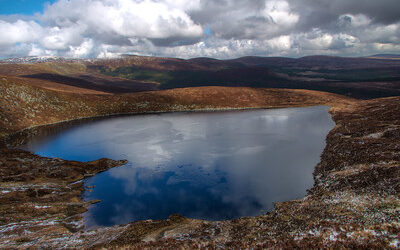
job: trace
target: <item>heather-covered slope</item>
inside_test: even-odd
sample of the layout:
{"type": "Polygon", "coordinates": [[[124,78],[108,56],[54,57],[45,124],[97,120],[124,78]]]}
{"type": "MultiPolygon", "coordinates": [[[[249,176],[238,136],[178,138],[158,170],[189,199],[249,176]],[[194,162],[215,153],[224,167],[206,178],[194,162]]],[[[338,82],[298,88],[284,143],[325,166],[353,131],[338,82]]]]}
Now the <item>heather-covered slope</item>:
{"type": "Polygon", "coordinates": [[[186,60],[171,58],[163,58],[126,56],[119,59],[95,60],[86,63],[88,72],[95,72],[105,75],[133,80],[159,82],[159,89],[205,86],[233,86],[267,88],[281,88],[317,90],[340,94],[363,99],[400,95],[400,61],[389,58],[351,58],[327,56],[310,56],[296,59],[292,58],[270,57],[246,57],[229,60],[218,60],[210,58],[197,58],[186,60]]]}
{"type": "MultiPolygon", "coordinates": [[[[201,247],[221,248],[294,247],[347,247],[387,248],[399,246],[400,168],[399,148],[400,138],[400,101],[398,97],[365,101],[356,101],[321,92],[238,88],[204,88],[184,89],[117,96],[64,94],[21,84],[2,83],[1,90],[8,94],[8,107],[19,98],[23,100],[13,106],[13,110],[5,112],[10,125],[1,133],[6,134],[28,126],[93,115],[103,115],[115,112],[143,112],[177,110],[296,106],[323,104],[332,105],[331,113],[337,125],[327,136],[327,145],[315,170],[315,184],[306,197],[299,200],[276,203],[274,211],[261,216],[214,222],[189,219],[174,215],[167,220],[157,221],[151,220],[89,231],[81,231],[83,223],[80,213],[89,205],[80,199],[83,189],[82,185],[73,181],[123,163],[107,160],[83,163],[38,157],[22,150],[3,149],[0,158],[1,183],[0,228],[1,232],[0,243],[3,247],[96,248],[108,247],[115,248],[125,247],[134,249],[153,248],[184,248],[189,249],[201,247]],[[42,105],[32,106],[33,100],[41,101],[42,105]],[[35,116],[26,116],[34,110],[38,111],[35,116]]],[[[28,131],[20,136],[30,135],[28,131]]]]}
{"type": "Polygon", "coordinates": [[[343,104],[352,103],[354,100],[337,95],[321,92],[301,90],[260,89],[242,88],[210,87],[188,88],[146,92],[118,95],[101,95],[73,93],[66,93],[44,89],[26,83],[16,82],[11,78],[2,78],[0,82],[0,90],[3,94],[0,100],[0,137],[29,127],[82,118],[127,113],[163,112],[170,111],[203,110],[250,108],[288,107],[299,106],[343,104]]]}
{"type": "Polygon", "coordinates": [[[15,77],[3,76],[0,81],[0,134],[3,139],[12,133],[10,144],[20,143],[27,136],[37,133],[41,129],[29,129],[20,134],[16,132],[30,127],[55,123],[68,120],[116,114],[196,110],[214,110],[252,108],[290,107],[316,105],[330,105],[332,116],[337,125],[327,136],[327,145],[314,172],[315,184],[306,197],[299,200],[276,203],[274,211],[261,216],[214,222],[189,219],[174,214],[168,220],[156,221],[151,220],[89,231],[82,231],[83,222],[81,214],[90,204],[80,199],[84,189],[81,179],[126,162],[106,159],[85,163],[40,157],[28,152],[1,147],[0,162],[0,245],[6,248],[44,247],[53,248],[67,247],[78,248],[126,247],[136,249],[151,248],[185,248],[189,249],[202,247],[219,248],[225,247],[236,248],[276,247],[281,248],[308,247],[357,247],[380,248],[399,247],[400,189],[400,97],[359,101],[328,93],[305,90],[265,89],[213,87],[187,88],[117,95],[103,94],[85,94],[80,90],[70,93],[41,88],[15,77]]]}
{"type": "Polygon", "coordinates": [[[324,56],[310,56],[296,59],[292,58],[270,57],[246,57],[229,60],[220,60],[209,58],[197,58],[186,60],[174,58],[166,58],[135,56],[124,56],[114,59],[90,59],[84,60],[57,58],[51,58],[47,60],[11,60],[0,62],[0,75],[12,76],[27,80],[36,86],[67,92],[72,92],[85,89],[86,94],[89,90],[99,93],[130,93],[163,89],[208,86],[304,89],[324,91],[348,96],[361,99],[367,99],[400,95],[400,61],[391,57],[377,57],[355,58],[324,56]]]}

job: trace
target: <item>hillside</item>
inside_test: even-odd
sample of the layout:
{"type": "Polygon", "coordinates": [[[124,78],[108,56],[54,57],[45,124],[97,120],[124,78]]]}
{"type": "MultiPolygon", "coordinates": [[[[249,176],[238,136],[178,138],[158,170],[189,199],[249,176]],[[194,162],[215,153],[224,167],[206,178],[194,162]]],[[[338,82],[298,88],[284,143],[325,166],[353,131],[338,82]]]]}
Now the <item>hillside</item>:
{"type": "Polygon", "coordinates": [[[263,89],[216,87],[209,87],[187,88],[116,95],[84,94],[79,88],[77,93],[68,93],[41,88],[22,81],[14,81],[15,78],[1,78],[0,83],[0,90],[3,94],[0,100],[0,137],[29,127],[88,117],[102,116],[114,114],[196,110],[205,110],[249,108],[289,107],[298,106],[323,105],[338,105],[352,103],[354,100],[333,94],[304,90],[263,89]]]}
{"type": "Polygon", "coordinates": [[[323,91],[340,94],[360,99],[367,99],[400,95],[400,60],[387,56],[382,56],[359,58],[355,58],[324,56],[310,56],[296,59],[292,58],[270,57],[246,57],[229,60],[220,60],[209,58],[196,58],[187,60],[175,58],[165,58],[134,56],[127,55],[114,59],[92,59],[82,60],[58,58],[27,58],[7,60],[0,63],[0,74],[5,76],[25,78],[37,86],[69,92],[78,88],[89,89],[98,93],[129,93],[154,90],[206,86],[273,88],[306,89],[323,91]]]}
{"type": "Polygon", "coordinates": [[[73,248],[156,248],[194,248],[199,247],[266,248],[270,247],[295,248],[325,247],[386,248],[399,246],[399,225],[400,157],[398,153],[400,138],[400,97],[365,100],[359,100],[331,93],[300,89],[263,88],[264,84],[271,84],[276,87],[323,87],[333,92],[350,91],[351,95],[367,96],[396,95],[398,67],[394,60],[318,57],[310,57],[297,59],[249,57],[224,61],[206,58],[199,58],[188,60],[129,56],[121,59],[97,60],[69,60],[57,58],[40,58],[39,63],[32,59],[0,64],[0,180],[0,244],[7,248],[45,247],[60,248],[66,245],[73,248]],[[83,202],[82,195],[85,189],[82,180],[105,170],[125,164],[123,159],[101,159],[87,163],[42,157],[14,148],[31,136],[91,119],[113,115],[179,111],[210,111],[242,109],[311,106],[328,104],[336,126],[326,138],[326,147],[314,172],[314,185],[305,198],[275,204],[274,210],[261,216],[214,222],[190,219],[175,215],[166,220],[151,220],[85,231],[82,215],[91,204],[99,201],[83,202]],[[228,85],[220,86],[185,87],[193,85],[228,85]],[[363,78],[362,82],[351,81],[353,77],[363,78]],[[177,84],[180,88],[168,89],[172,85],[177,84]],[[330,78],[321,80],[321,74],[330,78]],[[242,87],[255,85],[259,88],[242,87]]]}
{"type": "MultiPolygon", "coordinates": [[[[186,88],[125,94],[84,93],[85,89],[51,90],[17,77],[3,76],[0,82],[0,135],[4,138],[9,135],[7,142],[9,146],[16,145],[28,137],[41,132],[41,128],[26,128],[69,120],[125,113],[142,113],[174,111],[288,107],[316,105],[331,105],[330,111],[337,126],[328,134],[326,147],[314,172],[315,184],[306,197],[298,200],[277,203],[273,211],[260,216],[213,222],[185,218],[173,214],[168,220],[150,220],[112,227],[105,227],[84,232],[82,214],[90,205],[99,201],[84,202],[81,197],[85,188],[81,180],[97,173],[127,162],[104,159],[86,163],[41,157],[25,151],[1,146],[0,163],[1,182],[0,189],[0,244],[7,248],[27,248],[31,247],[60,248],[67,246],[73,248],[190,248],[204,247],[257,248],[279,247],[284,248],[344,248],[386,248],[398,246],[400,229],[399,224],[400,156],[398,152],[400,137],[400,97],[395,97],[360,101],[329,93],[306,90],[274,89],[234,87],[208,87],[186,88]]],[[[55,125],[46,128],[62,129],[63,124],[55,125]]]]}

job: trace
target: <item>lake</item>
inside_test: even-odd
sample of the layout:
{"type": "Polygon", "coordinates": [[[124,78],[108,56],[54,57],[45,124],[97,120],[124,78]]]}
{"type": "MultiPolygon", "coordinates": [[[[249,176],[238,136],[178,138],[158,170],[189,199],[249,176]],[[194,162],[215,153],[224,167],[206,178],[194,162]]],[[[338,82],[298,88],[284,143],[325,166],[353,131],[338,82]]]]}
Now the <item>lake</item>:
{"type": "Polygon", "coordinates": [[[186,217],[213,220],[220,220],[259,215],[273,209],[273,202],[302,198],[313,184],[313,171],[325,146],[326,135],[335,125],[328,112],[329,107],[323,106],[314,107],[221,112],[191,112],[122,116],[90,121],[57,129],[32,138],[21,147],[43,156],[83,161],[89,161],[104,157],[118,160],[126,159],[130,162],[123,166],[111,169],[85,180],[85,186],[95,186],[84,193],[84,200],[100,199],[101,202],[91,206],[84,216],[87,228],[128,223],[133,221],[152,219],[166,219],[172,214],[178,213],[186,217]]]}

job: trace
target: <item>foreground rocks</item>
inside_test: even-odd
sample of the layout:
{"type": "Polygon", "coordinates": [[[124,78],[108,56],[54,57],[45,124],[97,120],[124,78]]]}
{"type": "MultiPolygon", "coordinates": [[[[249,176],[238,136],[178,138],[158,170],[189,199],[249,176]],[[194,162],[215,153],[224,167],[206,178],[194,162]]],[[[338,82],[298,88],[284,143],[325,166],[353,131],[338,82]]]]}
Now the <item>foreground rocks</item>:
{"type": "MultiPolygon", "coordinates": [[[[81,179],[126,162],[103,159],[95,162],[83,163],[40,157],[25,151],[2,149],[0,159],[0,246],[7,248],[41,247],[46,248],[118,248],[125,247],[134,249],[153,248],[262,248],[270,247],[283,248],[303,247],[390,248],[400,248],[400,97],[356,102],[331,95],[297,91],[236,89],[230,92],[220,88],[201,89],[183,90],[157,93],[159,98],[157,102],[148,103],[136,111],[163,111],[162,107],[174,110],[172,106],[161,106],[164,101],[178,109],[217,108],[229,108],[230,102],[237,104],[230,108],[251,107],[273,107],[330,104],[332,116],[337,125],[328,135],[326,147],[314,172],[315,185],[303,199],[278,203],[273,211],[262,216],[215,222],[189,219],[174,214],[167,220],[156,221],[150,220],[84,232],[81,214],[89,204],[79,198],[84,189],[81,179]],[[191,107],[183,98],[181,93],[185,93],[197,104],[191,107]],[[207,96],[212,96],[212,104],[207,104],[207,96]]],[[[82,97],[79,101],[86,105],[75,104],[83,110],[87,107],[94,112],[115,112],[122,107],[112,108],[118,100],[107,106],[104,97],[98,97],[102,102],[96,105],[82,97]]],[[[39,118],[20,116],[16,124],[20,128],[47,122],[45,115],[39,118]]],[[[149,98],[155,94],[147,93],[140,97],[119,96],[130,108],[139,103],[135,98],[149,98]]],[[[51,117],[52,121],[62,120],[66,114],[60,113],[51,117]]],[[[15,128],[11,125],[3,128],[3,134],[14,132],[15,128]]],[[[11,114],[16,115],[20,113],[5,112],[4,115],[12,125],[11,114]]],[[[21,111],[25,110],[17,104],[13,108],[21,111]]],[[[72,112],[76,106],[70,106],[72,112]]]]}
{"type": "Polygon", "coordinates": [[[0,243],[1,247],[17,247],[52,244],[47,242],[62,242],[61,237],[71,236],[84,227],[81,214],[86,211],[91,202],[85,202],[80,198],[84,190],[82,179],[116,166],[124,165],[127,161],[117,161],[102,159],[85,163],[40,157],[25,151],[17,150],[2,149],[0,157],[0,243]]]}

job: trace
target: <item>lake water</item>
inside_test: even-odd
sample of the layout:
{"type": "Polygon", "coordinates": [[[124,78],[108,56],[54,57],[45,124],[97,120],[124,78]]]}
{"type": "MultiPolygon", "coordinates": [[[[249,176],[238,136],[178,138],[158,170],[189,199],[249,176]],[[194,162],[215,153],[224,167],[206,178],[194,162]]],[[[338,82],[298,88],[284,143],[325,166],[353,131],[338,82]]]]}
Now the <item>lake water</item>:
{"type": "Polygon", "coordinates": [[[124,166],[112,169],[85,180],[85,186],[94,186],[92,192],[86,191],[83,197],[88,200],[101,199],[100,203],[93,205],[85,215],[87,228],[127,223],[138,220],[155,219],[164,219],[175,212],[190,218],[218,220],[257,215],[272,209],[275,202],[302,198],[313,184],[312,172],[319,161],[325,144],[325,137],[335,125],[328,112],[329,107],[317,106],[318,107],[206,113],[174,113],[115,117],[68,126],[34,137],[23,147],[40,155],[51,157],[58,157],[70,160],[88,161],[105,157],[115,159],[126,159],[130,162],[124,166]]]}

